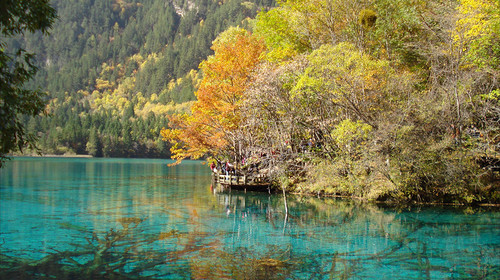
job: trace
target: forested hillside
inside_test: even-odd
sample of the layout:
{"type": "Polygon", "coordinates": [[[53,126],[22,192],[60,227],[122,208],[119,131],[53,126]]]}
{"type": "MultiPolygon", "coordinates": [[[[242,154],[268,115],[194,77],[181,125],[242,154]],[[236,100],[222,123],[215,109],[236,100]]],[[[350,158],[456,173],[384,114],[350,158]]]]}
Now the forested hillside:
{"type": "Polygon", "coordinates": [[[273,0],[242,1],[184,0],[165,1],[160,0],[55,0],[50,3],[57,9],[58,18],[48,36],[43,37],[40,33],[28,34],[21,38],[10,39],[7,45],[13,48],[21,47],[36,54],[39,70],[35,79],[30,83],[30,87],[39,88],[48,92],[47,116],[26,119],[28,130],[39,136],[39,147],[43,153],[54,154],[74,153],[110,157],[169,157],[168,145],[159,138],[160,129],[166,125],[168,113],[188,111],[190,103],[195,99],[194,92],[200,80],[200,74],[197,70],[200,62],[214,52],[209,48],[217,35],[230,26],[246,26],[249,18],[254,17],[259,10],[275,5],[273,0]]]}
{"type": "Polygon", "coordinates": [[[318,194],[322,193],[381,200],[416,201],[423,202],[500,203],[500,2],[495,0],[425,0],[304,0],[300,1],[281,1],[279,7],[259,13],[250,31],[231,27],[223,33],[213,43],[214,54],[202,63],[203,77],[196,93],[197,97],[189,114],[178,114],[170,117],[169,128],[162,131],[164,138],[174,144],[172,150],[176,159],[210,156],[214,162],[233,163],[237,172],[250,176],[266,176],[283,190],[318,194]]]}

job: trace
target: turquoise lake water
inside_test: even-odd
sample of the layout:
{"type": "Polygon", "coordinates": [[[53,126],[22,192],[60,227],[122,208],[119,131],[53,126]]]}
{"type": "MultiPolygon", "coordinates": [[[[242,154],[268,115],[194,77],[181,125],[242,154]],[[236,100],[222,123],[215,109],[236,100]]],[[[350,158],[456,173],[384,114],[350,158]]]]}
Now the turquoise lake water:
{"type": "Polygon", "coordinates": [[[497,208],[433,207],[392,207],[339,199],[287,196],[288,211],[285,210],[285,198],[278,194],[233,192],[219,192],[211,187],[210,169],[197,161],[186,161],[178,166],[168,168],[166,160],[118,159],[15,158],[0,170],[0,279],[500,279],[500,213],[497,208]]]}

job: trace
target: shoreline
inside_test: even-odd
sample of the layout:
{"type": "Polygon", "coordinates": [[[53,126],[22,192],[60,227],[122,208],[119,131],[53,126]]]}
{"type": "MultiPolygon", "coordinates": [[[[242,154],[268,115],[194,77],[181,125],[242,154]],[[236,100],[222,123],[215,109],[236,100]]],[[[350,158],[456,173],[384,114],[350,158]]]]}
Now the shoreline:
{"type": "Polygon", "coordinates": [[[422,201],[419,202],[415,201],[400,202],[392,201],[370,200],[365,198],[354,196],[343,195],[329,194],[322,194],[318,195],[313,193],[291,192],[287,193],[300,196],[314,197],[321,198],[332,198],[349,199],[353,200],[360,201],[367,203],[381,204],[391,206],[449,206],[472,207],[500,207],[500,204],[492,203],[482,203],[472,204],[458,203],[448,202],[426,201],[428,202],[422,201]]]}
{"type": "Polygon", "coordinates": [[[93,156],[89,155],[83,155],[73,154],[75,155],[69,154],[58,155],[54,154],[44,154],[40,155],[36,154],[31,154],[27,155],[8,155],[8,157],[16,158],[17,157],[26,157],[45,158],[88,158],[94,158],[93,156]]]}

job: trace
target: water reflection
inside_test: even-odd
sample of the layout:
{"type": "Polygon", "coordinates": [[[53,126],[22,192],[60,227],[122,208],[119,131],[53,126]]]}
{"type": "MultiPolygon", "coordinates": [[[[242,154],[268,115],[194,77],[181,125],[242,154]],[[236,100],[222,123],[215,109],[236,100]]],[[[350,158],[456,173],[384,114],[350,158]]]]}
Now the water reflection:
{"type": "Polygon", "coordinates": [[[264,252],[261,258],[269,260],[268,255],[275,251],[280,253],[280,258],[270,258],[271,263],[277,264],[291,274],[287,276],[302,278],[299,275],[321,279],[326,278],[349,278],[366,279],[397,278],[401,279],[464,278],[497,279],[500,275],[499,244],[500,222],[498,212],[491,213],[473,214],[470,209],[448,209],[432,207],[402,210],[354,201],[334,199],[322,199],[292,196],[287,197],[288,212],[285,206],[285,199],[279,196],[233,193],[215,193],[221,210],[232,219],[237,238],[233,243],[245,248],[254,248],[256,252],[264,252]]]}
{"type": "Polygon", "coordinates": [[[288,195],[285,203],[283,195],[235,192],[211,192],[210,187],[210,173],[198,162],[190,162],[174,168],[167,167],[164,161],[120,160],[14,160],[6,169],[0,171],[0,279],[179,279],[424,279],[459,278],[500,279],[499,212],[481,208],[472,209],[428,207],[399,209],[347,200],[310,198],[288,195]]]}

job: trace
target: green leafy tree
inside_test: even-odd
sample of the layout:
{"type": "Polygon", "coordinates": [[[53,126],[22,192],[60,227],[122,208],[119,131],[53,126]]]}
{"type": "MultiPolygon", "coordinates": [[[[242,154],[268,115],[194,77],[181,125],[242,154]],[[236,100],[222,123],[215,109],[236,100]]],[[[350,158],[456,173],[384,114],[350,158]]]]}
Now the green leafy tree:
{"type": "MultiPolygon", "coordinates": [[[[37,69],[34,60],[34,55],[20,48],[11,53],[4,38],[0,42],[0,161],[0,168],[5,160],[8,152],[28,146],[35,147],[35,136],[25,133],[25,128],[20,115],[38,115],[44,108],[43,94],[37,90],[30,90],[25,88],[25,83],[35,76],[37,69]]],[[[31,32],[40,31],[46,35],[51,27],[56,17],[56,11],[49,4],[49,0],[35,0],[29,1],[5,0],[0,3],[0,30],[2,37],[10,37],[17,35],[23,35],[26,31],[31,32]]]]}
{"type": "Polygon", "coordinates": [[[89,139],[86,145],[86,149],[89,154],[95,157],[101,157],[102,155],[102,149],[97,132],[95,128],[91,128],[89,139]]]}

